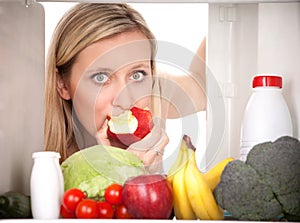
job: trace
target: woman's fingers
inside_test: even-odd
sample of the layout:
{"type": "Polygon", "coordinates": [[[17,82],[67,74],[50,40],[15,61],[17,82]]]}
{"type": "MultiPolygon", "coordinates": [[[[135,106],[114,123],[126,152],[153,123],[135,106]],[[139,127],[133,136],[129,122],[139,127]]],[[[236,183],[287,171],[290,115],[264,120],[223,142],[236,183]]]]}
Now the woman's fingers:
{"type": "Polygon", "coordinates": [[[164,151],[165,146],[169,143],[169,139],[165,132],[163,128],[162,128],[158,125],[154,125],[154,126],[151,132],[142,140],[131,145],[127,150],[132,152],[142,159],[144,164],[150,171],[150,172],[157,171],[161,171],[162,163],[162,158],[164,151]]]}
{"type": "Polygon", "coordinates": [[[110,140],[108,138],[107,134],[108,124],[108,120],[106,119],[104,123],[97,133],[96,136],[97,143],[101,145],[111,145],[110,140]]]}
{"type": "Polygon", "coordinates": [[[145,166],[149,171],[150,172],[159,172],[159,174],[162,170],[162,160],[164,152],[164,150],[169,141],[169,139],[165,132],[163,130],[162,132],[162,136],[160,140],[151,148],[147,151],[143,159],[143,162],[145,166]]]}

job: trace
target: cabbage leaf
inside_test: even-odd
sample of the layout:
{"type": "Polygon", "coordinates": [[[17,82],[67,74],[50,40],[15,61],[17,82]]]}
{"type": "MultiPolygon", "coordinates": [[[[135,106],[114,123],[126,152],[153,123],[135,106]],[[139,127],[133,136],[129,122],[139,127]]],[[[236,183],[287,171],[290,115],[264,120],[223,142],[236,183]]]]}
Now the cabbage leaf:
{"type": "Polygon", "coordinates": [[[62,163],[61,166],[64,178],[64,187],[65,191],[72,188],[77,188],[86,192],[89,197],[103,196],[104,191],[107,186],[113,183],[117,183],[123,185],[126,180],[130,177],[137,176],[145,173],[145,170],[142,161],[134,154],[125,150],[116,147],[100,145],[90,147],[79,151],[73,154],[62,163]]]}

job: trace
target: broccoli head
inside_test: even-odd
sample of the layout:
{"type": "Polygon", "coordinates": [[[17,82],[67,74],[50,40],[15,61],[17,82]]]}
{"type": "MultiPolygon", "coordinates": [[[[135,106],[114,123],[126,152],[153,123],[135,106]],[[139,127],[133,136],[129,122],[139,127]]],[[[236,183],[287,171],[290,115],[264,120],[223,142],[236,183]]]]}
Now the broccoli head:
{"type": "Polygon", "coordinates": [[[276,218],[282,211],[281,207],[274,195],[271,188],[252,167],[239,160],[234,160],[226,166],[221,176],[221,180],[214,191],[214,194],[219,206],[225,209],[232,214],[235,218],[243,220],[266,220],[276,218]]]}
{"type": "Polygon", "coordinates": [[[268,142],[254,146],[247,157],[246,164],[251,165],[263,178],[267,184],[271,186],[273,192],[282,206],[284,212],[293,215],[300,216],[300,143],[297,139],[287,136],[285,136],[278,139],[274,143],[268,142]]]}
{"type": "Polygon", "coordinates": [[[219,205],[231,213],[236,218],[246,220],[268,220],[276,218],[283,213],[288,219],[299,220],[300,212],[300,141],[292,137],[284,136],[273,142],[267,142],[256,145],[249,153],[245,163],[241,161],[237,160],[230,162],[225,168],[221,176],[221,180],[215,189],[214,194],[219,205]]]}

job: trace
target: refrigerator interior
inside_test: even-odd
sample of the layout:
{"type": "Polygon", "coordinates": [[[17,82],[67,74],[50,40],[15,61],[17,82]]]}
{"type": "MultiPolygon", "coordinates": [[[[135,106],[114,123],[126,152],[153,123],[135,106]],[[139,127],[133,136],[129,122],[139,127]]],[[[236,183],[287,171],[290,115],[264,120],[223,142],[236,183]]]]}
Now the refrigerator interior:
{"type": "Polygon", "coordinates": [[[206,75],[211,74],[218,83],[220,89],[215,89],[210,87],[213,82],[208,82],[208,99],[220,96],[224,102],[224,114],[219,111],[214,115],[214,108],[209,108],[208,118],[207,131],[208,147],[211,139],[211,146],[206,149],[206,159],[208,168],[223,158],[228,156],[239,157],[240,135],[240,130],[243,113],[249,98],[252,92],[251,84],[253,76],[257,74],[275,74],[282,75],[283,79],[283,95],[288,105],[291,115],[293,126],[293,136],[300,139],[300,102],[297,98],[300,93],[299,87],[300,83],[300,2],[289,2],[287,3],[263,3],[241,4],[209,4],[209,16],[207,49],[207,66],[209,70],[206,75]],[[225,127],[222,129],[217,129],[220,127],[225,127]],[[217,119],[218,123],[213,121],[217,119]]]}
{"type": "MultiPolygon", "coordinates": [[[[293,123],[294,136],[300,139],[300,102],[298,98],[300,81],[300,2],[270,2],[246,1],[249,3],[227,3],[209,2],[208,9],[208,29],[206,41],[207,86],[208,108],[206,116],[206,148],[203,154],[205,163],[201,164],[204,169],[208,169],[223,158],[230,156],[239,158],[240,127],[244,109],[251,92],[251,80],[253,75],[261,73],[275,73],[283,76],[283,94],[289,107],[293,123]]],[[[43,107],[45,57],[45,13],[41,4],[34,1],[15,0],[11,1],[0,0],[0,114],[0,166],[1,172],[0,193],[10,190],[20,191],[29,194],[29,183],[32,164],[31,154],[35,151],[40,151],[43,147],[43,107]]]]}

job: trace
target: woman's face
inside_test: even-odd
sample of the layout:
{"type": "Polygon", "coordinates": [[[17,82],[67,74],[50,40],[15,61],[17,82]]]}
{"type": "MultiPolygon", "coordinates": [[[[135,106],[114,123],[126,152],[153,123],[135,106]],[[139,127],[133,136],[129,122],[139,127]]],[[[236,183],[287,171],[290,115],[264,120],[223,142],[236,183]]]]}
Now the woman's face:
{"type": "Polygon", "coordinates": [[[98,41],[81,51],[78,55],[72,67],[70,78],[64,84],[64,90],[60,95],[65,99],[72,99],[74,109],[78,119],[90,135],[95,137],[97,133],[103,126],[108,116],[114,115],[118,115],[134,106],[142,108],[146,107],[150,107],[150,98],[152,89],[151,54],[150,42],[140,31],[131,31],[114,36],[114,37],[98,41]]]}

